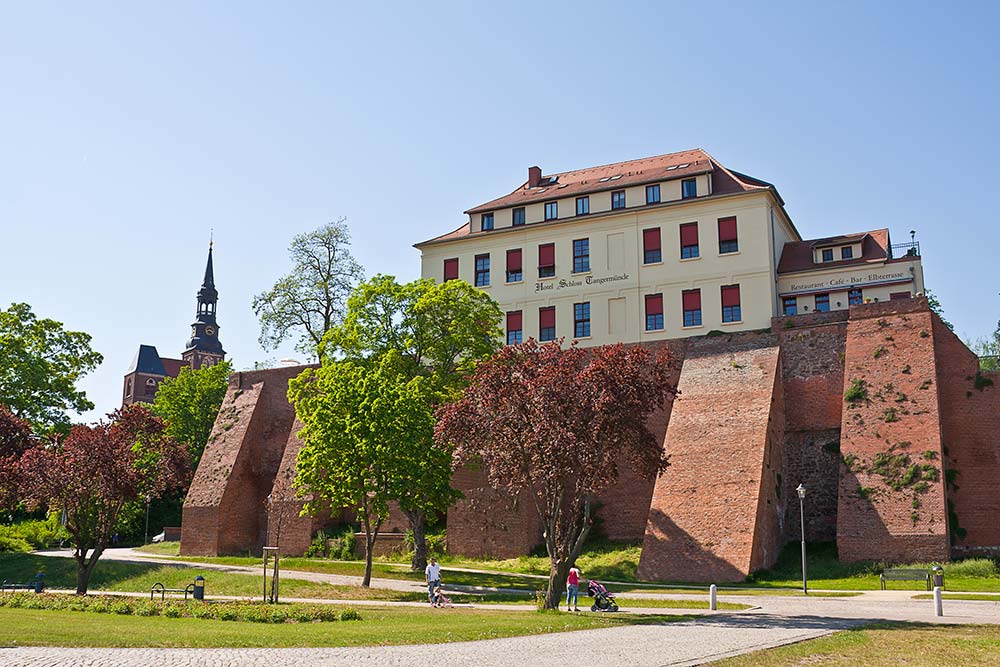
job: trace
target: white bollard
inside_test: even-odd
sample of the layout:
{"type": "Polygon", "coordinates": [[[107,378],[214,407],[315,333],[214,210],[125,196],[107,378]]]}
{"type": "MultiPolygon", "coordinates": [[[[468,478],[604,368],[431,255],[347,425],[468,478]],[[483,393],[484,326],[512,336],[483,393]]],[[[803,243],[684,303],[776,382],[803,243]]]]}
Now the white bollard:
{"type": "Polygon", "coordinates": [[[935,585],[933,593],[934,597],[935,609],[936,616],[940,617],[943,616],[942,588],[942,587],[935,585]]]}
{"type": "Polygon", "coordinates": [[[717,610],[717,587],[715,584],[711,584],[709,589],[710,605],[710,610],[715,611],[717,610]]]}

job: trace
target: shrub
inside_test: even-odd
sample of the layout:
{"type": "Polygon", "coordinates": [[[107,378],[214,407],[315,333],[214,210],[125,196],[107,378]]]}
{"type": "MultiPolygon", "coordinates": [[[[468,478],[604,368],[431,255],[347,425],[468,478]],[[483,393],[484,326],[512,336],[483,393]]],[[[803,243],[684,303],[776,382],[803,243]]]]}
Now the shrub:
{"type": "Polygon", "coordinates": [[[944,565],[945,575],[955,577],[982,578],[991,578],[1000,577],[1000,568],[996,562],[990,559],[984,558],[973,558],[944,565]]]}
{"type": "Polygon", "coordinates": [[[13,526],[0,526],[0,552],[19,552],[24,553],[32,551],[32,545],[25,540],[22,536],[17,533],[13,526]]]}
{"type": "Polygon", "coordinates": [[[856,379],[852,381],[851,385],[845,392],[844,397],[846,402],[851,403],[855,403],[868,400],[868,392],[866,382],[860,379],[856,379]]]}
{"type": "Polygon", "coordinates": [[[339,616],[339,620],[342,621],[363,620],[361,614],[356,610],[352,608],[348,608],[340,612],[339,616]]]}

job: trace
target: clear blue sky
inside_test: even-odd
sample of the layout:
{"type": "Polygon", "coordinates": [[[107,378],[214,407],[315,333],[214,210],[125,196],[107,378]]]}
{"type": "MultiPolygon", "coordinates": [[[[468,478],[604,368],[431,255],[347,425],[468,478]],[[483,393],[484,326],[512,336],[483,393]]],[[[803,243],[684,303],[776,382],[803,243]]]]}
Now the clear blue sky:
{"type": "Polygon", "coordinates": [[[238,368],[292,352],[260,350],[250,300],[287,270],[286,247],[291,236],[345,215],[354,235],[354,253],[367,270],[412,279],[419,274],[418,254],[410,245],[461,224],[463,210],[516,188],[534,163],[548,173],[702,146],[732,168],[776,183],[800,232],[806,237],[887,227],[899,243],[915,228],[922,243],[926,280],[962,336],[975,338],[992,331],[1000,314],[996,201],[1000,176],[997,131],[1000,72],[996,4],[855,3],[669,3],[549,2],[442,5],[434,3],[170,3],[137,8],[124,3],[5,3],[0,12],[0,304],[28,301],[38,314],[91,333],[105,364],[82,384],[101,413],[119,406],[122,376],[140,342],[155,345],[163,356],[180,356],[193,315],[211,227],[215,230],[221,340],[238,368]]]}

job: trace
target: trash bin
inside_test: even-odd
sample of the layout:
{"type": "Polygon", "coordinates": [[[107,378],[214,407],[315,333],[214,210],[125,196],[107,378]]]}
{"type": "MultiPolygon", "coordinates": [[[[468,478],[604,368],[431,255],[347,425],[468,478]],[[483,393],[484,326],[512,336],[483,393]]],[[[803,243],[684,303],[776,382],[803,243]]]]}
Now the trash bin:
{"type": "Polygon", "coordinates": [[[204,601],[205,579],[199,574],[194,581],[194,587],[193,596],[195,600],[204,601]]]}
{"type": "Polygon", "coordinates": [[[37,593],[42,593],[44,589],[44,573],[37,573],[34,583],[34,591],[37,595],[37,593]]]}
{"type": "Polygon", "coordinates": [[[940,587],[944,588],[944,579],[943,568],[940,566],[934,566],[932,569],[932,578],[934,587],[940,587]]]}

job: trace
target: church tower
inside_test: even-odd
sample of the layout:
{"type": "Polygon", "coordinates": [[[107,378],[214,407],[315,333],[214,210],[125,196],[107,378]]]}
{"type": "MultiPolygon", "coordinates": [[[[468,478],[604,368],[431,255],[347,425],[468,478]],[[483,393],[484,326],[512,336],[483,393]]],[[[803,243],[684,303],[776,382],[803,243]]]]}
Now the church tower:
{"type": "Polygon", "coordinates": [[[211,242],[203,283],[197,295],[197,304],[196,321],[192,324],[191,337],[182,355],[184,363],[194,369],[216,364],[224,360],[225,353],[218,338],[218,325],[216,321],[216,311],[218,296],[214,283],[212,244],[211,242]]]}

